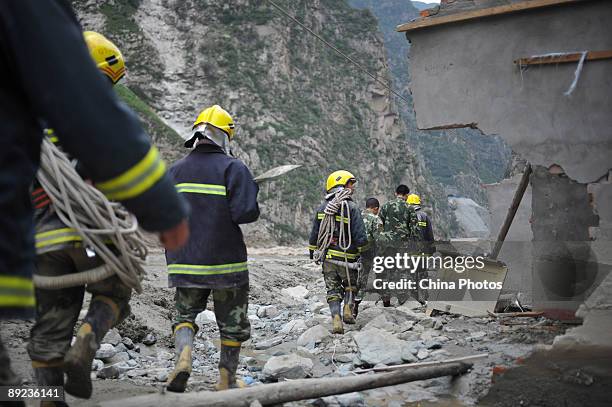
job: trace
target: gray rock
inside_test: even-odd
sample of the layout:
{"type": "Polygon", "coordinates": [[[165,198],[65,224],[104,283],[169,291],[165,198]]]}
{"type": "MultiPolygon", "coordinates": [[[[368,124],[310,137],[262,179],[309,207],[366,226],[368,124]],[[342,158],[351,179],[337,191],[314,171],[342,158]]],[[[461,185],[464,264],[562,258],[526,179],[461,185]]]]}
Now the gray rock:
{"type": "Polygon", "coordinates": [[[425,342],[424,347],[431,350],[439,349],[442,347],[442,343],[439,341],[435,339],[431,339],[431,340],[425,342]]]}
{"type": "Polygon", "coordinates": [[[258,308],[257,312],[257,316],[260,318],[274,318],[280,314],[280,312],[277,307],[273,305],[269,305],[267,306],[263,306],[258,308]]]}
{"type": "Polygon", "coordinates": [[[168,372],[166,371],[161,371],[155,376],[155,380],[159,382],[166,382],[168,378],[168,372]]]}
{"type": "Polygon", "coordinates": [[[272,338],[259,342],[258,341],[255,345],[255,349],[258,350],[264,350],[280,344],[283,342],[283,337],[275,337],[277,338],[272,338]]]}
{"type": "Polygon", "coordinates": [[[114,364],[122,362],[126,362],[131,359],[130,358],[127,352],[119,352],[110,358],[109,358],[105,360],[109,363],[114,364]]]}
{"type": "Polygon", "coordinates": [[[94,359],[92,365],[92,371],[97,371],[103,368],[104,367],[104,363],[102,360],[98,359],[94,359]]]}
{"type": "Polygon", "coordinates": [[[416,356],[419,360],[421,360],[425,359],[430,356],[430,352],[426,349],[425,348],[421,348],[418,352],[416,356]]]}
{"type": "Polygon", "coordinates": [[[269,359],[264,366],[262,374],[267,380],[290,379],[296,379],[308,377],[312,373],[313,363],[311,359],[305,358],[292,353],[288,355],[276,356],[269,359]]]}
{"type": "Polygon", "coordinates": [[[281,292],[284,296],[299,300],[307,297],[309,292],[304,286],[294,286],[296,287],[291,287],[282,289],[281,292]]]}
{"type": "Polygon", "coordinates": [[[353,338],[358,349],[358,356],[361,361],[369,365],[375,365],[379,363],[383,363],[389,365],[398,364],[402,362],[401,354],[404,342],[396,338],[388,332],[374,329],[361,331],[354,334],[353,338]]]}
{"type": "Polygon", "coordinates": [[[360,393],[354,392],[355,393],[350,393],[339,395],[330,396],[317,399],[312,404],[318,407],[362,407],[366,406],[365,400],[360,393]]]}
{"type": "Polygon", "coordinates": [[[295,333],[301,333],[305,331],[308,327],[303,319],[294,319],[292,320],[291,320],[287,323],[281,328],[280,333],[284,334],[295,333]]]}
{"type": "Polygon", "coordinates": [[[198,326],[201,327],[205,325],[214,324],[216,324],[216,317],[213,311],[209,310],[204,310],[204,311],[198,314],[195,321],[198,326]]]}
{"type": "Polygon", "coordinates": [[[109,330],[107,334],[106,334],[101,342],[103,344],[110,344],[114,346],[118,345],[120,343],[122,339],[120,335],[117,330],[113,328],[113,329],[109,330]]]}
{"type": "Polygon", "coordinates": [[[123,337],[122,340],[123,345],[129,350],[133,350],[134,349],[134,345],[133,341],[129,338],[127,337],[123,337]]]}
{"type": "Polygon", "coordinates": [[[103,343],[97,351],[95,356],[96,357],[94,358],[106,360],[104,359],[109,359],[114,356],[117,352],[114,346],[110,344],[106,343],[103,343]]]}
{"type": "Polygon", "coordinates": [[[120,372],[116,365],[112,365],[104,367],[103,368],[99,370],[97,374],[97,378],[102,379],[109,379],[118,378],[120,374],[120,372]]]}
{"type": "Polygon", "coordinates": [[[133,359],[131,359],[127,361],[127,364],[132,367],[137,367],[139,365],[137,361],[133,359]]]}
{"type": "Polygon", "coordinates": [[[128,349],[127,348],[124,344],[120,342],[119,344],[115,346],[115,350],[118,352],[116,353],[127,352],[128,349]]]}
{"type": "Polygon", "coordinates": [[[487,334],[486,332],[482,331],[478,331],[473,333],[468,337],[465,339],[468,341],[478,341],[483,339],[487,334]]]}
{"type": "Polygon", "coordinates": [[[330,332],[324,327],[321,325],[317,325],[310,328],[301,334],[297,341],[298,346],[312,347],[321,342],[326,338],[331,336],[330,332]]]}
{"type": "Polygon", "coordinates": [[[351,363],[354,359],[356,355],[356,354],[351,353],[348,353],[344,354],[338,354],[334,357],[335,361],[342,363],[351,363]]]}
{"type": "Polygon", "coordinates": [[[127,352],[131,359],[139,359],[141,356],[141,354],[133,350],[128,350],[127,352]]]}
{"type": "Polygon", "coordinates": [[[144,345],[149,346],[154,345],[157,341],[157,340],[156,336],[152,333],[148,333],[145,337],[142,342],[144,345]]]}
{"type": "Polygon", "coordinates": [[[421,319],[417,324],[425,328],[434,328],[434,327],[436,323],[436,319],[429,317],[428,317],[421,319]]]}
{"type": "Polygon", "coordinates": [[[418,359],[412,351],[412,349],[408,348],[403,348],[401,356],[402,360],[406,363],[414,363],[418,361],[418,359]]]}
{"type": "Polygon", "coordinates": [[[131,378],[147,376],[148,372],[146,369],[135,369],[128,372],[127,371],[127,376],[131,378]]]}

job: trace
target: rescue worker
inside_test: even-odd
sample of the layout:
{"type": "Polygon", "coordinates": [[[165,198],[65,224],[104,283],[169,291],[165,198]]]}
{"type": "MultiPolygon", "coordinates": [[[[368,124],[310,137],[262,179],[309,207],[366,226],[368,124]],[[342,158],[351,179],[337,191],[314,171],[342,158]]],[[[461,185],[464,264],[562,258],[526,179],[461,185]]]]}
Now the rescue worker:
{"type": "Polygon", "coordinates": [[[378,216],[380,205],[378,199],[372,197],[366,200],[366,207],[361,213],[364,223],[368,239],[369,250],[362,255],[363,268],[359,274],[358,289],[358,295],[356,295],[353,313],[354,317],[356,318],[358,314],[358,309],[366,290],[370,271],[371,271],[373,258],[376,253],[376,241],[383,230],[383,226],[382,222],[378,216]]]}
{"type": "MultiPolygon", "coordinates": [[[[381,255],[388,257],[394,257],[399,253],[402,257],[404,253],[413,254],[419,250],[416,244],[418,233],[417,219],[415,211],[409,207],[406,201],[410,191],[406,185],[402,184],[396,188],[395,194],[397,199],[384,203],[380,210],[379,216],[383,224],[383,231],[380,236],[379,243],[381,251],[381,255]]],[[[414,276],[403,275],[405,271],[398,268],[390,268],[385,270],[386,277],[387,281],[400,281],[401,278],[409,278],[414,276]]],[[[391,306],[391,293],[384,291],[381,296],[385,307],[391,306]]],[[[401,302],[405,301],[406,293],[396,293],[397,298],[401,302]]]]}
{"type": "MultiPolygon", "coordinates": [[[[427,214],[422,210],[420,197],[416,194],[410,194],[407,199],[408,204],[416,213],[417,217],[419,234],[418,239],[420,243],[420,254],[423,256],[430,256],[435,252],[434,237],[431,222],[427,214]]],[[[428,298],[428,290],[424,289],[419,285],[417,288],[417,300],[423,305],[425,305],[428,298]]],[[[416,277],[418,281],[420,281],[428,278],[428,272],[426,266],[421,265],[416,271],[416,277]]]]}
{"type": "Polygon", "coordinates": [[[330,174],[327,179],[325,200],[318,208],[315,215],[309,241],[310,259],[320,256],[323,261],[322,268],[327,291],[327,301],[330,308],[332,320],[332,330],[334,334],[344,334],[343,321],[348,324],[354,324],[355,320],[353,315],[354,301],[358,288],[358,272],[360,253],[368,249],[368,240],[364,223],[357,205],[353,202],[351,196],[357,181],[353,174],[343,169],[330,174]],[[347,217],[341,217],[342,213],[341,207],[336,210],[333,215],[336,221],[330,246],[319,253],[318,240],[321,222],[325,217],[326,209],[337,194],[346,190],[350,191],[345,201],[348,208],[347,217]],[[342,247],[341,235],[348,237],[350,229],[350,246],[344,251],[342,247]]]}
{"type": "Polygon", "coordinates": [[[435,252],[433,228],[430,219],[426,213],[422,210],[420,197],[415,194],[410,194],[407,199],[407,202],[412,209],[416,212],[420,234],[420,240],[424,243],[422,247],[422,252],[425,254],[430,255],[435,252]]]}
{"type": "Polygon", "coordinates": [[[170,250],[166,253],[170,287],[176,287],[175,302],[177,313],[173,326],[175,338],[176,362],[174,370],[169,376],[167,390],[183,393],[192,370],[192,357],[193,339],[197,329],[195,317],[206,308],[208,298],[212,292],[216,318],[221,338],[218,391],[241,386],[235,376],[239,360],[241,344],[250,338],[250,324],[247,316],[249,285],[246,247],[239,225],[256,221],[260,213],[257,201],[258,187],[246,165],[231,155],[230,144],[235,132],[234,122],[230,114],[217,104],[203,110],[198,116],[184,145],[193,149],[188,155],[173,165],[170,171],[177,183],[177,190],[187,198],[193,210],[189,225],[193,233],[186,246],[180,250],[170,250]]]}
{"type": "MultiPolygon", "coordinates": [[[[68,375],[65,391],[78,397],[88,398],[91,394],[91,382],[83,383],[81,377],[88,376],[95,352],[87,349],[91,346],[99,347],[101,340],[109,329],[123,320],[130,313],[129,302],[131,291],[116,275],[102,281],[84,286],[50,290],[36,288],[37,315],[27,349],[30,356],[38,385],[45,386],[63,384],[62,365],[68,375]],[[87,315],[78,331],[76,343],[69,351],[72,334],[81,309],[85,290],[93,294],[87,315]],[[95,338],[90,337],[89,332],[94,332],[95,338]]],[[[87,270],[102,265],[103,261],[92,252],[82,246],[82,236],[62,222],[56,213],[53,205],[43,188],[36,181],[32,194],[35,210],[36,232],[36,274],[47,276],[58,276],[87,270]]],[[[100,34],[89,31],[83,33],[90,53],[100,72],[114,85],[125,75],[125,66],[122,54],[114,44],[100,34]]],[[[45,133],[53,143],[59,143],[59,138],[48,128],[45,133]]]]}
{"type": "MultiPolygon", "coordinates": [[[[176,192],[155,147],[151,146],[149,137],[142,129],[138,118],[117,99],[107,81],[100,74],[90,56],[77,20],[68,2],[56,0],[47,1],[21,0],[0,2],[0,163],[2,170],[0,182],[0,319],[31,317],[35,310],[34,291],[31,280],[35,258],[32,208],[30,190],[38,164],[43,121],[61,135],[63,149],[80,162],[98,188],[110,198],[119,200],[138,217],[140,225],[148,230],[161,232],[161,240],[167,248],[176,249],[188,238],[188,226],[186,222],[187,206],[176,192]]],[[[90,377],[91,361],[105,323],[92,323],[89,330],[81,331],[76,345],[90,358],[88,364],[70,364],[68,380],[74,389],[84,387],[77,395],[88,396],[91,386],[90,377]]],[[[12,372],[5,348],[0,345],[0,386],[20,383],[12,372]]],[[[61,360],[43,359],[47,369],[54,369],[54,373],[44,376],[58,380],[57,385],[63,384],[63,374],[56,374],[61,360]]],[[[111,305],[101,301],[99,310],[105,314],[111,313],[111,305]]]]}

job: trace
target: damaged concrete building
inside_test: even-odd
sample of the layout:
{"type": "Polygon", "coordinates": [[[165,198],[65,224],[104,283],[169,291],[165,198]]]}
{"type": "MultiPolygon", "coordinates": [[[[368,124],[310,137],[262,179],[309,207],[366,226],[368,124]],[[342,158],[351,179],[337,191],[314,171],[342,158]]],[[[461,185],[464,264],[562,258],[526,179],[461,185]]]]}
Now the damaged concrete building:
{"type": "MultiPolygon", "coordinates": [[[[513,150],[532,166],[529,188],[509,235],[510,241],[501,254],[509,269],[505,287],[528,293],[535,310],[545,311],[549,316],[563,319],[578,317],[583,323],[555,341],[555,348],[578,346],[582,363],[596,355],[610,361],[612,336],[612,129],[612,2],[592,0],[443,0],[439,7],[423,11],[420,18],[397,27],[410,40],[411,86],[417,123],[419,129],[439,129],[461,127],[479,128],[484,134],[501,136],[513,150]],[[581,353],[586,347],[596,347],[598,351],[581,353]]],[[[500,227],[518,181],[514,178],[488,188],[493,228],[500,227]]]]}

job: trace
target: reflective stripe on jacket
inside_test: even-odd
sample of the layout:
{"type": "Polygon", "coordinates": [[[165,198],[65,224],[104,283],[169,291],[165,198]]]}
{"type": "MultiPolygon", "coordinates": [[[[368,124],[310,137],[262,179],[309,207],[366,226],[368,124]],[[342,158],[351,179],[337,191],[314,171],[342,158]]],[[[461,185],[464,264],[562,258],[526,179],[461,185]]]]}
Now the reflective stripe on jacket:
{"type": "Polygon", "coordinates": [[[170,287],[224,288],[241,286],[248,283],[247,251],[239,224],[254,222],[259,216],[259,208],[257,202],[258,187],[249,170],[241,161],[225,154],[221,148],[208,144],[201,144],[185,157],[173,165],[170,171],[176,181],[176,189],[191,203],[192,211],[189,221],[191,233],[190,238],[186,246],[179,250],[166,252],[170,287]]]}
{"type": "MultiPolygon", "coordinates": [[[[338,240],[341,221],[347,235],[348,233],[349,219],[345,218],[341,218],[339,214],[335,214],[336,224],[336,229],[334,232],[334,240],[327,251],[326,258],[343,261],[354,262],[358,260],[361,253],[367,250],[369,246],[365,226],[360,211],[355,203],[351,200],[348,200],[349,210],[351,234],[351,245],[345,253],[338,245],[338,240]]],[[[327,200],[319,206],[315,215],[309,241],[309,251],[317,250],[317,242],[320,225],[325,215],[324,210],[327,204],[327,200]]]]}

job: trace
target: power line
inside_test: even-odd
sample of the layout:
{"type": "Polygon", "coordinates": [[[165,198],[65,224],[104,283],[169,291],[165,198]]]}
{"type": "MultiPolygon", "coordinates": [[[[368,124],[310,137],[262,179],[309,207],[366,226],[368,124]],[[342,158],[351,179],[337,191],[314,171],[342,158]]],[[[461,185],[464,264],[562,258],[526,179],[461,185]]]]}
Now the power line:
{"type": "Polygon", "coordinates": [[[410,105],[411,104],[410,100],[406,98],[399,93],[392,89],[390,84],[378,78],[378,76],[371,73],[362,65],[330,43],[312,30],[297,19],[287,11],[275,3],[271,0],[266,1],[280,12],[297,24],[320,41],[325,45],[347,60],[363,72],[382,85],[396,96],[410,105]]]}

